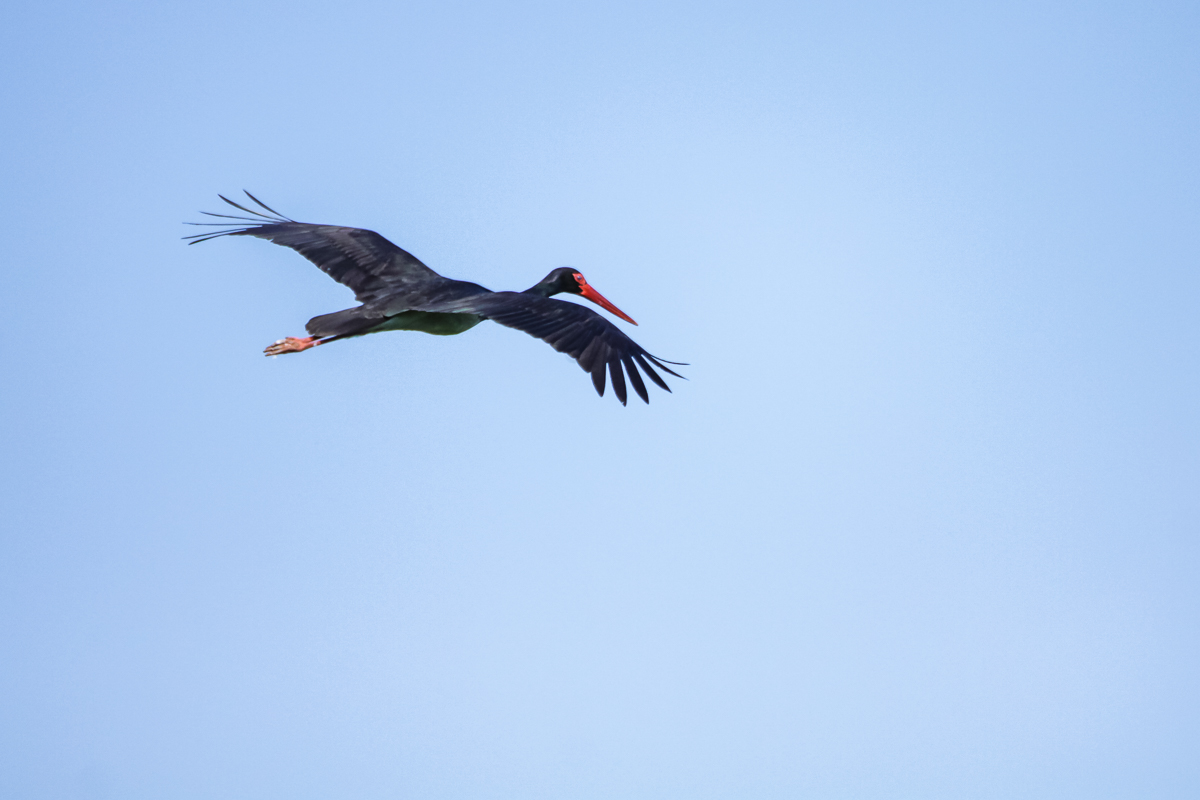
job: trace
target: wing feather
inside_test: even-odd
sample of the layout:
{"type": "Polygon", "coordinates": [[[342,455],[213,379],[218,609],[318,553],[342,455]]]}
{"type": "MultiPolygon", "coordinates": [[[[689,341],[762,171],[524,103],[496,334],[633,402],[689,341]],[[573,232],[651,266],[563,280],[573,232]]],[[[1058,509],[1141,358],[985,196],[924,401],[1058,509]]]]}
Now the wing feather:
{"type": "Polygon", "coordinates": [[[591,372],[592,380],[595,388],[599,396],[603,397],[606,386],[606,377],[605,362],[599,360],[595,365],[591,372]]]}
{"type": "MultiPolygon", "coordinates": [[[[270,214],[257,211],[220,196],[226,203],[253,216],[245,217],[217,214],[208,215],[252,223],[188,237],[192,244],[224,236],[251,236],[267,240],[298,252],[335,280],[353,290],[358,300],[365,304],[402,294],[408,289],[447,280],[425,265],[414,256],[375,232],[357,228],[296,222],[279,214],[247,192],[247,196],[270,214]]],[[[218,225],[236,225],[236,223],[214,223],[218,225]]]]}
{"type": "Polygon", "coordinates": [[[635,390],[638,395],[645,403],[649,403],[648,392],[635,364],[631,356],[627,356],[622,357],[622,361],[635,390]]]}
{"type": "Polygon", "coordinates": [[[637,363],[645,370],[647,374],[658,386],[667,391],[672,392],[665,382],[650,366],[642,354],[634,354],[637,363]]]}
{"type": "Polygon", "coordinates": [[[590,373],[597,393],[603,396],[607,380],[611,380],[614,393],[623,404],[627,401],[626,370],[635,391],[642,400],[649,403],[645,384],[635,365],[640,365],[655,384],[668,391],[669,387],[650,365],[651,363],[679,377],[631,339],[614,324],[594,311],[578,304],[527,293],[495,292],[462,298],[455,298],[421,305],[418,310],[476,314],[544,340],[556,350],[565,353],[576,360],[584,371],[590,373]]]}
{"type": "Polygon", "coordinates": [[[611,380],[614,391],[623,406],[627,404],[627,392],[625,380],[621,364],[621,358],[615,357],[608,362],[611,380]]]}

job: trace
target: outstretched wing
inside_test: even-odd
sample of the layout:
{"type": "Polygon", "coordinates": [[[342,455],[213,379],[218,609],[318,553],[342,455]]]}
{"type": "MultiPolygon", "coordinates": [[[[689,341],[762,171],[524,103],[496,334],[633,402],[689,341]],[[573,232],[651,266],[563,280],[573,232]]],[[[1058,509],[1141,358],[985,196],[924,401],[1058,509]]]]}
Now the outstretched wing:
{"type": "Polygon", "coordinates": [[[351,288],[360,302],[367,303],[400,293],[417,285],[446,280],[413,256],[375,232],[357,228],[301,223],[282,216],[247,192],[247,196],[267,213],[247,208],[219,195],[226,203],[252,216],[229,215],[202,212],[209,216],[224,218],[233,222],[187,224],[220,226],[227,229],[186,237],[192,244],[224,236],[255,236],[295,250],[337,281],[351,288]]]}
{"type": "Polygon", "coordinates": [[[653,367],[682,378],[659,359],[648,353],[613,324],[595,312],[580,305],[532,294],[509,292],[494,292],[438,303],[421,305],[420,310],[478,314],[506,326],[518,329],[549,343],[555,349],[576,359],[583,370],[590,373],[596,390],[601,397],[605,391],[607,370],[615,393],[623,405],[627,402],[626,371],[637,395],[649,403],[646,387],[638,370],[638,365],[662,390],[671,391],[653,367]]]}

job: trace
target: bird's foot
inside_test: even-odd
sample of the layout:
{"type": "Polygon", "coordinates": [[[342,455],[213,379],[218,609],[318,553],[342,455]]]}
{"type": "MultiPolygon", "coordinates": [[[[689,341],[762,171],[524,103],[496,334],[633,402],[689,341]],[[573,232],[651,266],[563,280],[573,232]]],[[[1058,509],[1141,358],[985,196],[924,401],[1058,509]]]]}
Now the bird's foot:
{"type": "Polygon", "coordinates": [[[265,356],[275,356],[288,353],[301,352],[311,348],[321,343],[314,337],[308,337],[302,338],[289,337],[279,340],[267,347],[264,351],[265,356]]]}

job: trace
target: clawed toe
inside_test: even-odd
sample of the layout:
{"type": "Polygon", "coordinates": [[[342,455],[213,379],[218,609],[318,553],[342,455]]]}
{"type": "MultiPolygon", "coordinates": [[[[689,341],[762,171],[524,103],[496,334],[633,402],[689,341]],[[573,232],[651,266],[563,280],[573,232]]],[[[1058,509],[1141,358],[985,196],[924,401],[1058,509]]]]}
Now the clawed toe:
{"type": "Polygon", "coordinates": [[[276,341],[263,350],[265,356],[275,356],[288,353],[301,352],[310,348],[319,343],[314,337],[299,338],[293,337],[288,337],[276,341]]]}

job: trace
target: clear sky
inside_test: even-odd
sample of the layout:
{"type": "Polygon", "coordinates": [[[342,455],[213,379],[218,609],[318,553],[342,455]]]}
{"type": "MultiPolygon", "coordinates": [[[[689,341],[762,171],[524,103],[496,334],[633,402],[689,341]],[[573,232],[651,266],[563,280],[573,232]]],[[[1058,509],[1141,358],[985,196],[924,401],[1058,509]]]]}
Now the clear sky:
{"type": "Polygon", "coordinates": [[[14,4],[0,29],[0,210],[6,223],[0,392],[0,796],[16,798],[1028,798],[1192,798],[1200,796],[1200,7],[1193,3],[692,3],[50,2],[14,4]],[[692,365],[648,406],[596,397],[586,374],[540,341],[489,322],[455,338],[389,332],[268,361],[261,348],[354,299],[295,253],[252,239],[184,246],[182,224],[244,188],[297,220],[374,228],[443,273],[498,289],[525,289],[557,266],[572,265],[641,325],[626,328],[649,352],[692,365]]]}

